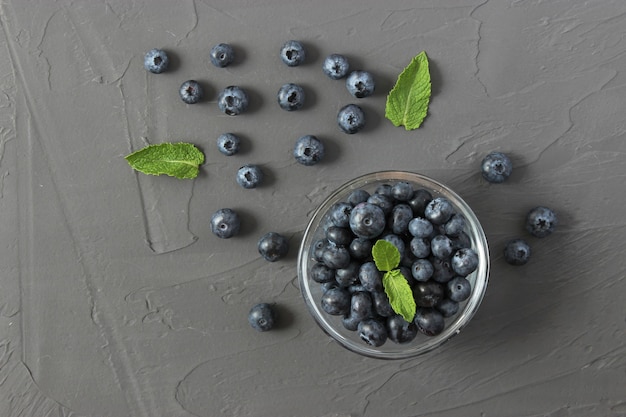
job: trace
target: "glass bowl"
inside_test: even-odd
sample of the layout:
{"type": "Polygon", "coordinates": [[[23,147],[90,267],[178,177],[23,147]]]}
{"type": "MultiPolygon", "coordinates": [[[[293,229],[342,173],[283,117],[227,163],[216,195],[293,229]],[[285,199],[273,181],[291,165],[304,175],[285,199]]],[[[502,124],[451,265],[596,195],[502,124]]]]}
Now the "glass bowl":
{"type": "Polygon", "coordinates": [[[365,356],[384,359],[399,359],[413,357],[431,351],[459,333],[475,314],[483,298],[488,282],[490,264],[488,246],[484,231],[474,213],[464,200],[447,186],[421,174],[402,171],[380,171],[360,176],[346,183],[333,192],[314,212],[304,232],[298,256],[298,274],[299,284],[303,297],[310,312],[323,331],[344,347],[354,352],[365,356]],[[392,185],[399,181],[411,183],[414,189],[425,189],[431,193],[433,198],[444,197],[450,201],[458,213],[465,217],[465,230],[472,248],[478,256],[478,268],[466,277],[471,284],[471,293],[467,299],[460,303],[458,313],[445,319],[445,329],[440,333],[430,337],[420,332],[411,342],[399,343],[389,340],[379,347],[369,345],[360,338],[358,331],[348,330],[342,323],[342,316],[330,315],[323,310],[321,304],[324,286],[311,278],[311,267],[318,262],[314,257],[315,243],[325,238],[324,225],[330,222],[329,210],[337,203],[346,201],[351,192],[357,189],[362,189],[372,194],[380,185],[387,184],[392,185]]]}

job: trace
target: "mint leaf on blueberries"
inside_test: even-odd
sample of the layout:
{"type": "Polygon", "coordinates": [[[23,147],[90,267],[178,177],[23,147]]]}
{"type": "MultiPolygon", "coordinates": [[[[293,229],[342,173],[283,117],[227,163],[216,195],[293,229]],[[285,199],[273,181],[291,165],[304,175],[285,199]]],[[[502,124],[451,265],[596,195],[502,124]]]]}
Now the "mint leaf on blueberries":
{"type": "Polygon", "coordinates": [[[402,72],[398,77],[395,85],[387,96],[385,115],[396,127],[403,125],[406,130],[412,130],[420,127],[427,114],[431,93],[431,83],[428,60],[427,54],[423,51],[418,54],[402,72]]]}
{"type": "Polygon", "coordinates": [[[392,308],[395,312],[403,317],[407,322],[411,322],[415,315],[416,309],[416,305],[411,288],[406,279],[399,269],[395,269],[385,273],[382,279],[384,290],[388,297],[392,308]]]}
{"type": "Polygon", "coordinates": [[[204,164],[205,157],[203,153],[192,144],[180,142],[178,143],[166,143],[151,145],[130,154],[125,157],[130,166],[134,169],[145,174],[154,175],[161,175],[163,174],[181,179],[191,179],[197,177],[199,170],[199,165],[204,164]]]}
{"type": "Polygon", "coordinates": [[[372,248],[372,255],[378,271],[387,272],[397,268],[400,263],[400,254],[395,245],[388,241],[384,240],[378,240],[372,248]]]}

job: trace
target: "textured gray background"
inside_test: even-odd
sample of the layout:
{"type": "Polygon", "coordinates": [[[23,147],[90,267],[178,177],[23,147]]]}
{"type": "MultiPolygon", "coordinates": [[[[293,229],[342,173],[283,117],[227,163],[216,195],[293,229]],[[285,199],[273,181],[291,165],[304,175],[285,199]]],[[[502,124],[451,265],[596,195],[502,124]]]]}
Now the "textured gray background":
{"type": "Polygon", "coordinates": [[[624,196],[626,177],[626,4],[623,0],[559,1],[434,0],[412,1],[93,1],[6,0],[0,9],[0,416],[232,416],[626,416],[626,309],[624,196]],[[307,312],[297,286],[295,263],[299,240],[312,210],[336,187],[356,175],[383,169],[417,170],[450,185],[469,201],[484,224],[493,260],[490,286],[478,314],[464,332],[436,352],[410,360],[384,361],[359,357],[326,338],[307,312]],[[430,55],[433,91],[429,115],[421,129],[407,132],[384,119],[384,99],[401,69],[422,49],[430,55]],[[122,157],[146,144],[180,140],[193,142],[204,150],[208,160],[197,180],[187,181],[137,175],[122,157]],[[353,101],[340,81],[328,80],[319,69],[324,56],[336,52],[347,54],[354,67],[372,71],[378,83],[376,95],[359,101],[369,116],[366,130],[352,137],[339,132],[334,121],[338,107],[353,101]],[[558,210],[562,224],[554,235],[542,240],[532,239],[534,258],[526,267],[509,267],[500,256],[506,239],[525,235],[520,222],[528,209],[539,203],[558,210]],[[478,162],[492,149],[511,153],[516,169],[507,184],[489,185],[479,177],[478,162]],[[252,96],[251,112],[238,118],[221,115],[214,103],[218,90],[233,83],[249,89],[252,96]],[[302,134],[315,134],[328,145],[326,161],[311,168],[296,164],[290,154],[293,141],[302,134]],[[243,235],[224,242],[209,231],[209,215],[220,207],[236,207],[244,216],[243,235]],[[259,301],[275,302],[282,317],[281,328],[261,335],[245,322],[249,307],[259,301]],[[270,265],[255,252],[258,236],[274,230],[291,238],[289,258],[270,265]],[[310,96],[305,110],[286,113],[274,103],[278,87],[286,82],[301,82],[310,96]],[[246,162],[260,163],[269,176],[263,188],[245,191],[234,183],[235,169],[246,162]],[[289,69],[278,60],[278,48],[288,39],[302,39],[311,54],[305,66],[289,69]],[[143,70],[143,53],[162,46],[173,56],[173,71],[156,76],[143,70]],[[231,68],[219,70],[209,65],[207,51],[218,41],[234,44],[239,58],[231,68]],[[204,103],[188,107],[177,96],[178,85],[191,77],[202,81],[209,95],[204,103]],[[216,151],[215,138],[228,130],[245,138],[244,152],[228,159],[216,151]]]}

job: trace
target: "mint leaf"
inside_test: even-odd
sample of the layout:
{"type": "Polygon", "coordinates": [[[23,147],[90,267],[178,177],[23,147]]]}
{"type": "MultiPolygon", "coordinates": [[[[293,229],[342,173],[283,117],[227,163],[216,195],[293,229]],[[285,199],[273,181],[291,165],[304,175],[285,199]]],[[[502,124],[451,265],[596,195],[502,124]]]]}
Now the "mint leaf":
{"type": "Polygon", "coordinates": [[[431,94],[431,82],[428,63],[428,58],[425,52],[423,51],[412,59],[410,63],[398,77],[395,85],[387,96],[385,115],[396,127],[403,125],[407,131],[419,128],[427,114],[429,102],[431,94]]]}
{"type": "Polygon", "coordinates": [[[397,248],[391,242],[384,240],[378,240],[374,245],[372,249],[372,255],[375,263],[378,270],[384,272],[390,271],[398,267],[401,255],[397,248]]]}
{"type": "Polygon", "coordinates": [[[407,322],[411,322],[415,315],[416,305],[411,288],[406,279],[399,269],[395,269],[385,273],[382,279],[384,290],[388,297],[392,308],[395,312],[403,317],[407,322]]]}
{"type": "Polygon", "coordinates": [[[140,172],[151,175],[159,175],[163,174],[182,179],[188,179],[195,178],[198,174],[200,165],[204,162],[205,158],[204,154],[192,144],[180,142],[181,143],[166,143],[151,145],[130,154],[125,157],[130,166],[134,169],[140,172]]]}

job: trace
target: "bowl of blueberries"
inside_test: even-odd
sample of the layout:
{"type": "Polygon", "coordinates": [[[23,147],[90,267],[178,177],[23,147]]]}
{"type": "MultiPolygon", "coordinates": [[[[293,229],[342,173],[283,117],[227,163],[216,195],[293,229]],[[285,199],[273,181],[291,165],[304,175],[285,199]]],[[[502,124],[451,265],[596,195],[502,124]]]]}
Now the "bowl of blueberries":
{"type": "Polygon", "coordinates": [[[412,357],[431,351],[457,334],[467,325],[479,308],[487,287],[490,267],[488,244],[479,220],[465,201],[446,185],[421,174],[403,171],[380,171],[360,176],[339,187],[314,211],[304,233],[298,255],[298,280],[303,297],[312,316],[323,331],[348,350],[370,357],[385,359],[399,359],[412,357]]]}

